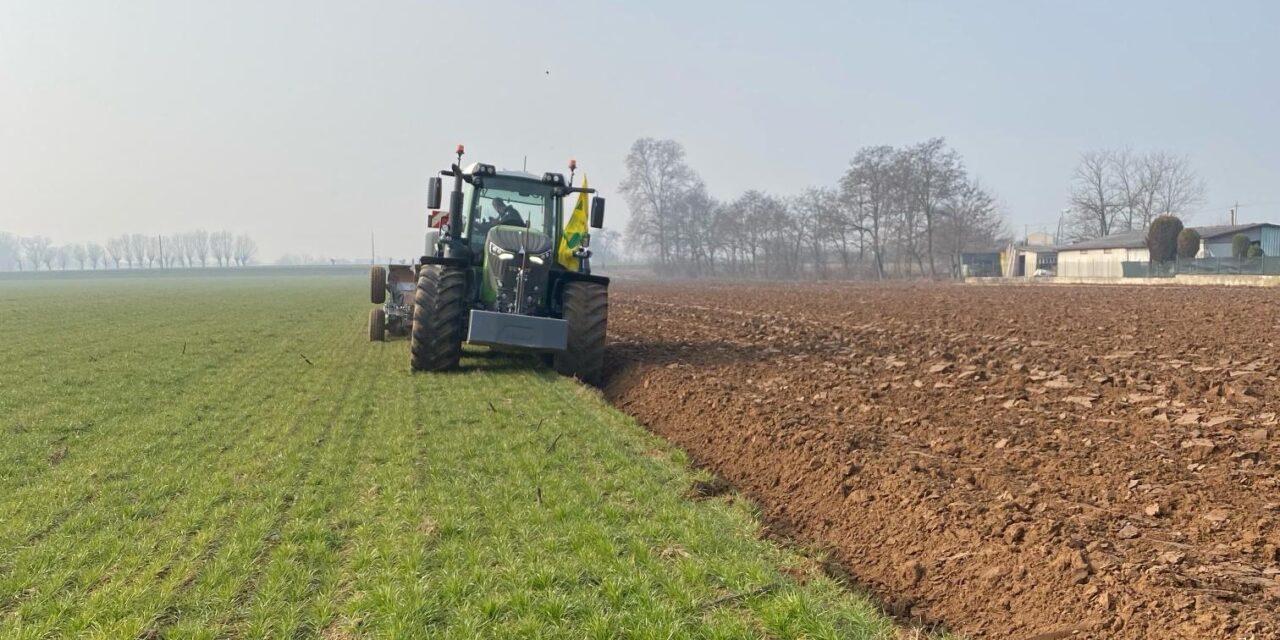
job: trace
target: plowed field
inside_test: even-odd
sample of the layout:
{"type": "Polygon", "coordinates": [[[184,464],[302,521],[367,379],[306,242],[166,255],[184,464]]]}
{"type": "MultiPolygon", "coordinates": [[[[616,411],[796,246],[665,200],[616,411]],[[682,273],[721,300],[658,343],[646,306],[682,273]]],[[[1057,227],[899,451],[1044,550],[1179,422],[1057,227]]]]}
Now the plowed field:
{"type": "Polygon", "coordinates": [[[829,548],[854,581],[871,589],[887,609],[901,616],[926,619],[975,637],[1014,638],[1104,637],[1113,638],[1280,637],[1280,425],[1280,360],[1275,343],[1280,297],[1271,290],[1214,288],[771,285],[619,284],[611,294],[609,399],[760,503],[776,529],[803,543],[829,548]]]}

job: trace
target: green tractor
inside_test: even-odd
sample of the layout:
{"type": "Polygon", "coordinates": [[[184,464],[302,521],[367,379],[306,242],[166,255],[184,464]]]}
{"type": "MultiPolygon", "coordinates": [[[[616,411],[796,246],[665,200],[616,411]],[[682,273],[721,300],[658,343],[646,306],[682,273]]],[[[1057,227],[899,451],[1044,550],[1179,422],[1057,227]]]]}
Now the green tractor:
{"type": "MultiPolygon", "coordinates": [[[[457,367],[464,342],[496,349],[537,352],[561,374],[577,377],[589,384],[598,384],[602,375],[608,310],[608,278],[590,273],[589,234],[577,239],[573,253],[575,268],[568,268],[557,259],[567,217],[563,201],[572,194],[594,194],[594,190],[572,186],[573,161],[569,181],[556,172],[538,176],[521,171],[499,171],[492,165],[477,162],[461,168],[463,148],[459,145],[456,162],[440,175],[452,178],[446,219],[427,234],[427,251],[418,264],[410,314],[411,368],[416,371],[442,371],[457,367]]],[[[428,206],[438,210],[443,196],[441,177],[431,177],[428,186],[428,206]]],[[[593,196],[589,216],[591,228],[603,226],[605,200],[593,196]]]]}

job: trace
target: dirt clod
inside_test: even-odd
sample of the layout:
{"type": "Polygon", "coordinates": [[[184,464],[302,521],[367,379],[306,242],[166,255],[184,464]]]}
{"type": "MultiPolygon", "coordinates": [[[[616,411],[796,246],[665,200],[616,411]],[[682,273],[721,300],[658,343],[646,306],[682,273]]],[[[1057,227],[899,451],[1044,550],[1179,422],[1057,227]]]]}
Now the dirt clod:
{"type": "Polygon", "coordinates": [[[1182,442],[1180,446],[1186,453],[1189,459],[1199,461],[1208,459],[1216,450],[1216,445],[1212,440],[1205,438],[1192,438],[1182,442]]]}
{"type": "Polygon", "coordinates": [[[913,585],[919,582],[925,576],[925,567],[920,563],[915,561],[911,561],[903,565],[901,572],[904,579],[909,583],[913,585]]]}

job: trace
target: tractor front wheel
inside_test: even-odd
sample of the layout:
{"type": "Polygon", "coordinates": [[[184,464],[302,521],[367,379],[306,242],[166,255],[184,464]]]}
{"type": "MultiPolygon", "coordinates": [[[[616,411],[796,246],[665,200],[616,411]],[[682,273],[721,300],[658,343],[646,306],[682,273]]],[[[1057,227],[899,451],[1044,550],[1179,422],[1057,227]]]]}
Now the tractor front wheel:
{"type": "Polygon", "coordinates": [[[380,307],[372,308],[369,315],[369,337],[370,341],[383,341],[385,337],[386,318],[384,309],[380,307]]]}
{"type": "Polygon", "coordinates": [[[576,377],[589,385],[599,385],[602,377],[607,326],[608,306],[607,286],[601,284],[582,282],[570,282],[565,285],[562,296],[563,319],[568,322],[568,338],[566,351],[555,353],[552,364],[559,374],[576,377]]]}
{"type": "Polygon", "coordinates": [[[411,368],[415,371],[441,371],[456,368],[460,360],[466,309],[467,278],[465,269],[441,265],[424,265],[420,271],[414,303],[411,336],[411,368]]]}
{"type": "Polygon", "coordinates": [[[370,301],[374,304],[382,304],[386,301],[387,285],[387,272],[385,266],[377,265],[370,268],[370,301]]]}

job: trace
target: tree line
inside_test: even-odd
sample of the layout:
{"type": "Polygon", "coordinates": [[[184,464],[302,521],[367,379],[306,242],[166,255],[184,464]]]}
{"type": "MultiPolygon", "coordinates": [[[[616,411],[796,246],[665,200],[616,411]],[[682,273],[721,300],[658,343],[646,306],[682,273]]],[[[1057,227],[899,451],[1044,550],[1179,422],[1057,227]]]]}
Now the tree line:
{"type": "Polygon", "coordinates": [[[257,243],[247,234],[234,234],[228,231],[195,231],[167,235],[127,234],[113,237],[102,243],[56,245],[47,236],[20,237],[10,233],[0,233],[0,270],[48,270],[126,268],[228,267],[248,265],[257,257],[257,243]]]}
{"type": "Polygon", "coordinates": [[[631,211],[626,238],[630,250],[649,260],[659,273],[670,275],[778,278],[875,278],[955,275],[959,270],[959,253],[1007,242],[1006,224],[993,195],[966,171],[961,156],[938,137],[909,147],[873,146],[858,150],[837,185],[809,187],[790,197],[752,189],[727,202],[712,196],[699,174],[686,163],[684,148],[677,141],[642,138],[634,142],[625,160],[626,178],[619,188],[631,211]]]}

